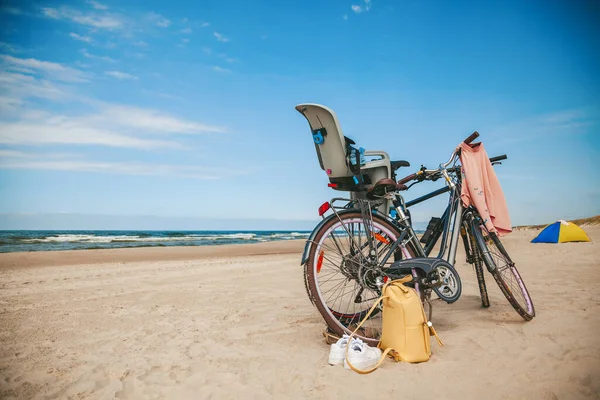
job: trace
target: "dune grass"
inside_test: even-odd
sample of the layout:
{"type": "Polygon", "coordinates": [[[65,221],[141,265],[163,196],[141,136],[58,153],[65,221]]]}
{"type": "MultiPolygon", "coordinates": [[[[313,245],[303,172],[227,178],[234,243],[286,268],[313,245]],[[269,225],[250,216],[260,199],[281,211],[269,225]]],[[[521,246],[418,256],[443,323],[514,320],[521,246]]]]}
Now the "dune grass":
{"type": "MultiPolygon", "coordinates": [[[[568,220],[568,222],[571,222],[579,226],[595,226],[600,225],[600,215],[596,215],[596,216],[572,220],[568,220]]],[[[556,221],[551,221],[547,224],[539,225],[528,225],[516,226],[512,229],[541,229],[556,221]]]]}

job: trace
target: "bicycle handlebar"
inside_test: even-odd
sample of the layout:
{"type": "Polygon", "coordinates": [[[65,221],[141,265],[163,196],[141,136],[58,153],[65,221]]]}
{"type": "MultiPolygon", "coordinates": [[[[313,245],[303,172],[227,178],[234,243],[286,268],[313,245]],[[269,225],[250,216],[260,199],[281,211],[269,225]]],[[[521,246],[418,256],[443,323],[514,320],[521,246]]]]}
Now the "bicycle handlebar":
{"type": "Polygon", "coordinates": [[[465,145],[466,144],[469,144],[478,137],[479,137],[479,133],[476,131],[474,131],[468,138],[464,140],[465,145]]]}
{"type": "MultiPolygon", "coordinates": [[[[421,170],[421,171],[409,175],[405,177],[398,181],[399,184],[405,184],[417,178],[422,175],[426,177],[422,180],[426,180],[428,175],[433,176],[437,171],[439,174],[439,170],[421,170]]],[[[490,162],[492,163],[503,160],[507,159],[507,155],[502,155],[498,156],[489,158],[490,162]]],[[[477,133],[476,138],[479,134],[476,132],[473,134],[477,133]]],[[[467,140],[471,138],[472,134],[467,140]]],[[[475,139],[473,138],[471,141],[475,139]]]]}
{"type": "Polygon", "coordinates": [[[418,174],[414,173],[410,175],[409,175],[402,179],[397,182],[400,184],[404,184],[409,182],[413,180],[418,176],[416,175],[418,174]]]}

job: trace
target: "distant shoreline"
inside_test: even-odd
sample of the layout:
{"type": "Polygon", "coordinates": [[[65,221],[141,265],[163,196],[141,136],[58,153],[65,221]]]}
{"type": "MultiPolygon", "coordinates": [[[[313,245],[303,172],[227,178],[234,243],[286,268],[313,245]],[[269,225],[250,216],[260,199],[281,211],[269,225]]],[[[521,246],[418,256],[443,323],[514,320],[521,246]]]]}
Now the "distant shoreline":
{"type": "Polygon", "coordinates": [[[229,244],[217,245],[190,246],[150,247],[70,250],[20,252],[0,253],[0,270],[39,267],[85,265],[104,263],[133,263],[162,261],[166,262],[204,259],[216,257],[234,257],[283,254],[298,254],[298,265],[300,265],[300,259],[306,240],[301,239],[297,240],[282,240],[258,243],[229,244]]]}

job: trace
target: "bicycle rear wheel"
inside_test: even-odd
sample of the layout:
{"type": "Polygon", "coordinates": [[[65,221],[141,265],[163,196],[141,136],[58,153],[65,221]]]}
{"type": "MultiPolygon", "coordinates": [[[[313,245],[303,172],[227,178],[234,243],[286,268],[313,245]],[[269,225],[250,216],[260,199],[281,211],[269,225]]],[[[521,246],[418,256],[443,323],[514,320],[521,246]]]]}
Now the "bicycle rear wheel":
{"type": "MultiPolygon", "coordinates": [[[[417,252],[408,247],[403,250],[399,245],[382,269],[371,268],[368,240],[372,239],[376,249],[375,261],[379,262],[382,258],[391,251],[391,247],[401,234],[398,228],[383,218],[374,216],[370,227],[365,226],[362,214],[358,211],[340,214],[340,218],[333,218],[322,226],[315,236],[305,268],[306,281],[311,299],[329,328],[339,336],[352,333],[381,294],[376,284],[377,279],[384,279],[384,270],[396,260],[402,259],[405,255],[413,258],[417,252]]],[[[381,313],[378,308],[363,325],[356,335],[372,347],[378,343],[381,333],[381,313]]]]}
{"type": "Polygon", "coordinates": [[[483,224],[475,222],[472,226],[472,231],[481,255],[490,273],[491,273],[502,292],[512,306],[522,318],[528,321],[535,317],[535,311],[533,303],[525,284],[517,269],[497,235],[493,232],[490,232],[483,224]]]}

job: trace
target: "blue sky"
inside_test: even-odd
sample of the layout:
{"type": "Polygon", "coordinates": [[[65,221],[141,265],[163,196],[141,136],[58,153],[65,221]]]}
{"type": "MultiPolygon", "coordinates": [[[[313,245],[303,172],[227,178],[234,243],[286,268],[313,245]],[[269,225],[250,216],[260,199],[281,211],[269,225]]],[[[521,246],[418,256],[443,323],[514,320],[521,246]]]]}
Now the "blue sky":
{"type": "MultiPolygon", "coordinates": [[[[204,229],[203,221],[210,217],[226,230],[247,226],[236,219],[255,220],[255,230],[276,227],[309,228],[316,220],[320,203],[340,194],[326,187],[327,179],[319,167],[307,123],[293,106],[307,102],[322,103],[336,111],[345,133],[367,149],[386,150],[392,158],[410,160],[406,175],[423,164],[432,167],[447,159],[454,146],[476,129],[490,155],[508,154],[509,159],[497,168],[514,224],[536,223],[600,214],[600,179],[596,170],[600,156],[600,35],[596,24],[600,11],[580,2],[535,1],[519,2],[350,0],[290,2],[284,1],[42,1],[3,3],[0,18],[0,211],[5,228],[140,228],[179,228],[204,229]]],[[[443,209],[442,199],[415,207],[414,220],[425,221],[443,209]]],[[[440,186],[440,182],[416,186],[405,195],[408,200],[440,186]]]]}

